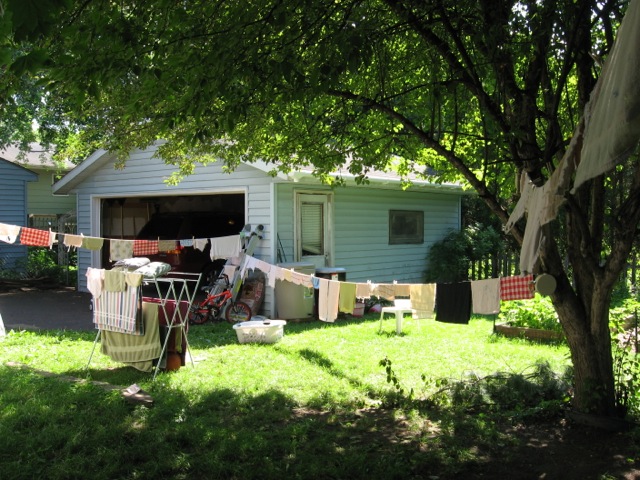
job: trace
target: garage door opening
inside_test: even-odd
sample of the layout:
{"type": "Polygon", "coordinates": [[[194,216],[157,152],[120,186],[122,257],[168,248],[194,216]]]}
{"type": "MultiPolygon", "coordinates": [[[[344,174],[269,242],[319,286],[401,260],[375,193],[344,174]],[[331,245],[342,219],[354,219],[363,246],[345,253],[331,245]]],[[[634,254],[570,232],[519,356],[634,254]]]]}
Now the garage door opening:
{"type": "MultiPolygon", "coordinates": [[[[245,223],[245,195],[240,192],[227,194],[108,198],[101,201],[101,237],[106,238],[132,240],[136,239],[155,240],[190,240],[239,234],[245,223]]],[[[209,246],[203,251],[190,247],[182,246],[176,241],[176,249],[148,257],[153,261],[162,261],[172,265],[173,270],[187,272],[206,272],[208,277],[215,275],[225,261],[212,262],[209,257],[209,246]]],[[[109,249],[103,249],[102,264],[108,268],[113,264],[109,260],[109,249]]]]}

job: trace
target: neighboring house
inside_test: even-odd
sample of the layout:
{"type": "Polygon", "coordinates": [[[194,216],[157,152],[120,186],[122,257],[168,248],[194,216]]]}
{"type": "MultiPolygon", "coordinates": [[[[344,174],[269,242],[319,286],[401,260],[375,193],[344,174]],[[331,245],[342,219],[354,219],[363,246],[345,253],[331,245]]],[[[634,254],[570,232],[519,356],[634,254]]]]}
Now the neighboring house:
{"type": "MultiPolygon", "coordinates": [[[[370,176],[370,184],[359,186],[352,181],[345,187],[331,188],[322,184],[308,172],[301,171],[272,177],[264,164],[242,164],[232,173],[224,173],[221,164],[200,165],[176,187],[163,182],[176,169],[154,156],[157,146],[132,152],[124,169],[115,169],[116,157],[103,150],[97,151],[53,186],[55,194],[76,194],[78,199],[78,233],[105,238],[134,238],[147,221],[156,213],[200,211],[239,213],[250,225],[264,224],[264,237],[254,253],[255,257],[270,263],[310,262],[318,266],[345,268],[347,280],[356,282],[371,281],[381,283],[422,282],[429,247],[451,230],[460,228],[462,188],[454,185],[438,185],[420,181],[404,191],[397,176],[385,174],[370,176]]],[[[78,286],[86,291],[86,268],[106,265],[104,247],[102,253],[83,249],[78,252],[78,286]]],[[[273,294],[267,290],[264,311],[273,313],[273,294]]]]}
{"type": "Polygon", "coordinates": [[[70,194],[53,195],[52,184],[65,173],[71,170],[75,165],[70,162],[66,162],[61,166],[57,165],[52,161],[49,153],[37,144],[31,144],[29,152],[21,153],[17,147],[8,147],[0,152],[0,158],[29,169],[37,175],[37,179],[27,185],[27,226],[38,228],[55,230],[59,228],[58,221],[69,216],[73,216],[76,209],[76,195],[70,194]]]}
{"type": "MultiPolygon", "coordinates": [[[[37,174],[21,166],[0,158],[0,223],[21,226],[26,226],[27,218],[27,194],[28,184],[37,181],[37,174]]],[[[21,245],[17,242],[12,244],[0,241],[0,269],[14,269],[17,260],[26,256],[27,252],[27,247],[21,245]]]]}

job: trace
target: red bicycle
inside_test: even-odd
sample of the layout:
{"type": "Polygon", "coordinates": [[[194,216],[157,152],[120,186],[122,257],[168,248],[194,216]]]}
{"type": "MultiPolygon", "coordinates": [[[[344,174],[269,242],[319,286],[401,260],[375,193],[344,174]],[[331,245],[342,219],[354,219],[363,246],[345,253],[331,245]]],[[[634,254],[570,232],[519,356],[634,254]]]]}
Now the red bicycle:
{"type": "Polygon", "coordinates": [[[191,306],[188,317],[190,324],[203,324],[210,320],[213,321],[218,321],[223,318],[230,323],[236,323],[246,321],[250,319],[252,315],[252,310],[246,303],[239,301],[233,301],[233,296],[227,275],[221,274],[217,284],[222,280],[224,288],[222,292],[214,294],[215,285],[211,287],[205,299],[201,302],[191,306]]]}

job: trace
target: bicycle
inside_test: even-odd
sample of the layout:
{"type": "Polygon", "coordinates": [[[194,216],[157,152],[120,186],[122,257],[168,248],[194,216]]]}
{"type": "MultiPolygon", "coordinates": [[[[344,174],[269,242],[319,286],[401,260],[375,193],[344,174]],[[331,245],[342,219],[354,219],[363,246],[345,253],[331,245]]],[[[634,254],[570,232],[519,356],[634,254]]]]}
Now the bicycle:
{"type": "Polygon", "coordinates": [[[246,303],[239,301],[233,301],[233,296],[227,275],[221,274],[217,283],[211,286],[205,299],[201,302],[190,307],[188,319],[190,324],[203,324],[210,320],[215,321],[221,320],[223,316],[228,323],[236,323],[246,321],[250,319],[252,315],[252,310],[246,303]],[[225,288],[222,292],[214,294],[215,286],[220,284],[221,279],[225,288]]]}

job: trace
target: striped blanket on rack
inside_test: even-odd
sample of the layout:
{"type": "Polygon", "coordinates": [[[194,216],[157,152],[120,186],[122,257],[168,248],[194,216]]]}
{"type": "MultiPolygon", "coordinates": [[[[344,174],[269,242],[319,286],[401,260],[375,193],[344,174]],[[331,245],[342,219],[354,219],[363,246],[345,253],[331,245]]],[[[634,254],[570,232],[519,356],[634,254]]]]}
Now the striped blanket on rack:
{"type": "Polygon", "coordinates": [[[141,316],[141,301],[140,288],[127,286],[125,290],[120,292],[103,291],[99,297],[94,297],[93,310],[93,321],[97,328],[101,330],[136,335],[144,335],[144,326],[141,316]]]}

